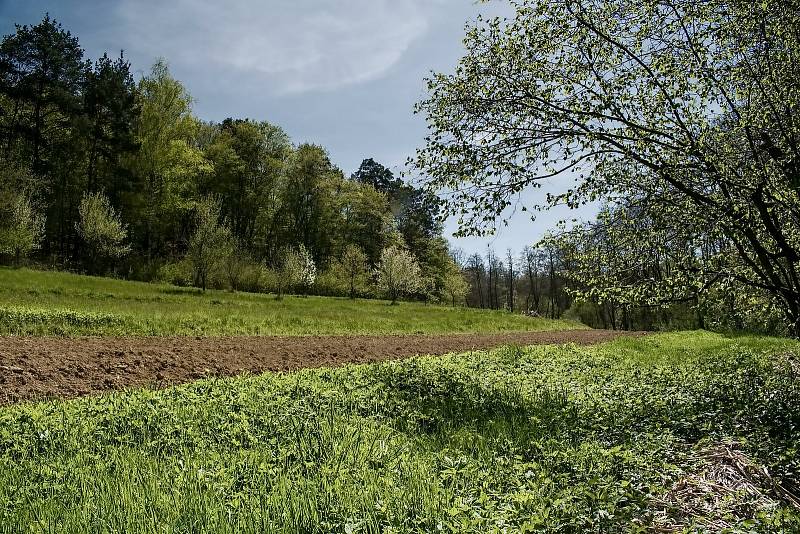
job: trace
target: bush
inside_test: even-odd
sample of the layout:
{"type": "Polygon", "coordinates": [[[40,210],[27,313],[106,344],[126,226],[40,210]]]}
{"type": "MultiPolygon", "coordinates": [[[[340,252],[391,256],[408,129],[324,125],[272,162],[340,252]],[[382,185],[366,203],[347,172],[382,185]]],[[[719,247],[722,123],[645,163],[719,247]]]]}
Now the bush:
{"type": "Polygon", "coordinates": [[[193,285],[193,268],[191,262],[185,258],[175,262],[170,262],[163,265],[158,269],[156,277],[157,281],[183,287],[188,287],[193,285]]]}
{"type": "Polygon", "coordinates": [[[127,238],[127,229],[105,195],[101,193],[90,193],[84,195],[80,203],[79,210],[80,219],[76,226],[77,232],[90,250],[90,257],[96,264],[90,269],[95,272],[101,271],[97,263],[105,259],[117,259],[127,254],[130,250],[130,246],[123,243],[127,238]]]}
{"type": "Polygon", "coordinates": [[[265,293],[271,293],[278,294],[281,286],[280,280],[281,282],[282,275],[279,271],[262,264],[259,267],[257,284],[258,292],[265,293]]]}
{"type": "Polygon", "coordinates": [[[44,232],[44,217],[35,210],[29,198],[22,194],[15,194],[1,193],[0,198],[0,214],[2,218],[0,224],[0,253],[5,253],[13,256],[15,265],[19,266],[21,259],[40,247],[39,246],[44,232]]]}
{"type": "Polygon", "coordinates": [[[263,292],[261,286],[260,279],[262,272],[262,265],[251,260],[243,266],[239,282],[239,289],[243,291],[254,293],[263,292]]]}

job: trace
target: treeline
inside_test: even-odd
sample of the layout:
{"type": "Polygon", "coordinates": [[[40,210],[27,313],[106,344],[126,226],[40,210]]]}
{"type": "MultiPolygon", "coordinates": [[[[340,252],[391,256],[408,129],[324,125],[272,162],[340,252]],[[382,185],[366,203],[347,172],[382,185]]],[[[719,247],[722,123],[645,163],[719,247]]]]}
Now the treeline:
{"type": "MultiPolygon", "coordinates": [[[[569,228],[559,228],[547,234],[540,242],[517,253],[509,249],[502,255],[491,249],[484,254],[467,255],[457,249],[453,253],[468,283],[466,305],[473,307],[507,310],[532,316],[574,319],[595,328],[619,330],[655,330],[702,329],[783,333],[785,328],[780,311],[766,295],[732,282],[712,286],[707,280],[719,281],[715,273],[703,272],[703,265],[724,254],[729,254],[730,243],[721,237],[708,234],[700,241],[664,232],[645,213],[630,213],[630,206],[616,204],[603,207],[595,219],[569,228]],[[691,264],[685,264],[686,248],[694,251],[691,264]]],[[[686,227],[687,235],[697,236],[698,229],[686,227]]]]}
{"type": "Polygon", "coordinates": [[[403,182],[385,167],[369,158],[349,177],[334,165],[323,146],[293,143],[280,127],[264,121],[230,118],[218,123],[202,121],[192,113],[192,96],[160,60],[140,80],[135,80],[125,56],[87,60],[77,38],[48,16],[35,26],[19,26],[0,43],[0,188],[1,202],[0,249],[7,262],[19,263],[27,254],[55,268],[211,287],[281,292],[294,290],[330,294],[401,297],[462,302],[466,286],[442,236],[436,197],[403,182]]]}
{"type": "Polygon", "coordinates": [[[508,310],[533,316],[560,318],[571,308],[572,301],[565,291],[564,263],[559,255],[559,250],[543,246],[527,247],[519,254],[509,249],[502,256],[490,248],[485,255],[475,253],[468,256],[461,251],[454,251],[454,257],[461,267],[468,284],[466,303],[471,307],[508,310]]]}
{"type": "Polygon", "coordinates": [[[540,248],[554,251],[566,298],[574,300],[569,313],[586,324],[597,327],[632,330],[677,329],[692,328],[786,334],[786,324],[780,308],[766,291],[749,286],[733,276],[726,266],[726,260],[735,253],[733,242],[720,233],[684,218],[682,227],[670,227],[642,207],[642,198],[631,197],[604,205],[595,219],[569,228],[562,228],[552,232],[539,243],[540,248]]]}

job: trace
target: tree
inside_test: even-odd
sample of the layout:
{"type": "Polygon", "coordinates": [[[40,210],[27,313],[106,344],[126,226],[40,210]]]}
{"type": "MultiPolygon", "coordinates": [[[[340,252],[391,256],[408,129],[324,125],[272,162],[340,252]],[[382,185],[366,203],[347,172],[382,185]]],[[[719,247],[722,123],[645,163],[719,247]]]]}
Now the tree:
{"type": "MultiPolygon", "coordinates": [[[[740,295],[742,288],[715,280],[709,276],[720,269],[720,265],[731,252],[729,243],[721,236],[693,226],[693,219],[688,219],[680,226],[665,225],[651,217],[649,211],[639,211],[635,206],[623,201],[612,206],[604,206],[595,220],[566,229],[561,229],[546,237],[541,243],[549,248],[558,250],[565,264],[562,273],[570,283],[567,293],[581,303],[591,303],[599,307],[600,319],[605,326],[630,328],[633,310],[666,310],[673,305],[685,303],[693,306],[696,313],[696,327],[706,327],[703,310],[710,295],[707,287],[712,284],[731,296],[740,295]]],[[[750,290],[748,300],[754,303],[764,300],[750,290]]],[[[743,307],[730,315],[735,316],[749,312],[743,307]]]]}
{"type": "MultiPolygon", "coordinates": [[[[465,41],[467,52],[453,75],[434,75],[428,82],[430,96],[417,107],[426,114],[431,134],[415,159],[416,167],[430,177],[429,188],[444,191],[447,212],[462,218],[461,233],[487,233],[522,190],[550,177],[568,175],[578,178],[578,185],[546,203],[576,206],[596,198],[632,200],[666,231],[682,232],[685,224],[722,237],[729,246],[699,271],[706,274],[700,285],[733,282],[768,294],[783,309],[792,334],[800,335],[800,167],[800,124],[794,119],[800,109],[800,10],[791,2],[768,0],[763,2],[666,0],[514,0],[515,17],[480,22],[469,30],[465,41]]],[[[704,259],[688,247],[680,264],[704,259]]]]}
{"type": "Polygon", "coordinates": [[[356,290],[358,282],[365,276],[367,268],[367,255],[356,245],[350,244],[345,247],[337,266],[348,281],[350,296],[351,300],[356,298],[356,290]]]}
{"type": "Polygon", "coordinates": [[[526,246],[521,255],[522,266],[528,283],[528,292],[526,298],[525,311],[528,313],[534,312],[538,314],[540,309],[541,292],[539,279],[542,262],[541,250],[530,246],[526,246]]]}
{"type": "Polygon", "coordinates": [[[359,169],[350,178],[359,183],[369,185],[379,192],[387,193],[396,190],[402,186],[402,181],[394,176],[391,170],[382,165],[371,158],[362,161],[359,169]]]}
{"type": "Polygon", "coordinates": [[[37,249],[44,233],[44,219],[33,207],[30,200],[26,195],[19,193],[3,193],[0,197],[2,201],[0,212],[3,221],[0,225],[0,253],[14,255],[14,266],[19,266],[22,257],[37,249]]]}
{"type": "Polygon", "coordinates": [[[81,86],[88,67],[77,38],[47,15],[41,22],[33,26],[15,25],[15,33],[4,37],[0,46],[0,138],[2,145],[0,153],[5,164],[14,164],[38,179],[37,192],[47,213],[44,245],[49,248],[55,245],[64,256],[72,247],[76,207],[82,193],[80,163],[83,151],[79,137],[74,135],[74,126],[81,114],[81,86]]]}
{"type": "Polygon", "coordinates": [[[336,235],[334,250],[343,253],[348,244],[354,244],[362,250],[371,264],[377,263],[381,252],[389,244],[390,234],[393,229],[392,215],[386,194],[376,190],[372,186],[350,181],[342,181],[331,188],[331,205],[328,211],[333,218],[328,227],[331,233],[336,235]]]}
{"type": "Polygon", "coordinates": [[[282,211],[284,230],[282,242],[288,244],[301,244],[314,251],[318,258],[329,258],[334,236],[332,229],[327,223],[336,223],[338,218],[332,209],[336,205],[329,201],[337,192],[337,186],[344,181],[341,171],[332,164],[327,153],[322,147],[309,144],[301,144],[288,160],[285,173],[285,186],[283,190],[282,211]]]}
{"type": "Polygon", "coordinates": [[[410,294],[419,289],[422,283],[422,277],[420,268],[414,256],[409,252],[394,245],[383,250],[376,271],[379,288],[387,293],[393,305],[401,296],[410,294]]]}
{"type": "Polygon", "coordinates": [[[304,295],[308,293],[307,292],[314,283],[316,279],[317,270],[312,255],[308,249],[301,243],[298,247],[296,255],[298,264],[297,275],[297,281],[302,290],[304,295]]]}
{"type": "Polygon", "coordinates": [[[478,253],[473,253],[467,261],[467,267],[468,271],[471,275],[474,282],[471,286],[477,291],[476,300],[473,305],[484,309],[484,292],[483,290],[486,271],[482,256],[478,253]]]}
{"type": "Polygon", "coordinates": [[[102,259],[114,259],[122,257],[130,251],[130,247],[124,243],[127,237],[127,230],[120,217],[112,207],[108,198],[102,193],[85,193],[79,207],[79,220],[76,224],[76,230],[87,246],[90,252],[87,257],[94,261],[91,271],[99,271],[97,264],[102,259]]]}
{"type": "Polygon", "coordinates": [[[226,257],[231,243],[231,237],[229,229],[225,226],[221,225],[219,220],[220,214],[219,200],[212,197],[207,197],[196,203],[195,214],[195,230],[189,242],[188,256],[193,268],[194,273],[195,285],[199,285],[204,292],[207,287],[209,277],[226,257]]]}
{"type": "Polygon", "coordinates": [[[448,269],[444,277],[443,284],[443,290],[445,294],[449,296],[453,307],[456,306],[457,301],[462,301],[470,290],[470,286],[461,269],[454,261],[448,265],[448,269]]]}
{"type": "Polygon", "coordinates": [[[134,215],[136,223],[132,229],[139,245],[147,258],[166,247],[168,240],[178,231],[175,227],[185,217],[190,221],[192,211],[196,206],[196,199],[203,197],[197,189],[199,178],[212,172],[213,168],[195,144],[195,137],[200,129],[200,124],[191,112],[192,99],[186,88],[170,74],[167,64],[162,59],[153,65],[151,73],[140,80],[137,93],[140,112],[135,123],[135,140],[139,147],[128,163],[135,177],[135,193],[129,198],[130,210],[134,215]]]}
{"type": "Polygon", "coordinates": [[[515,288],[514,261],[512,250],[508,248],[506,257],[508,269],[507,277],[508,299],[508,308],[513,314],[515,303],[514,292],[515,288]]]}
{"type": "Polygon", "coordinates": [[[87,70],[83,84],[83,122],[85,122],[83,135],[87,145],[86,184],[87,190],[105,189],[114,199],[119,199],[121,193],[129,191],[131,186],[129,173],[122,165],[123,157],[135,153],[136,147],[134,125],[139,113],[135,84],[130,69],[130,63],[121,56],[113,62],[105,53],[95,64],[93,68],[87,70]]]}
{"type": "Polygon", "coordinates": [[[276,214],[279,210],[281,198],[281,177],[292,148],[287,134],[280,128],[269,123],[227,118],[220,124],[207,125],[211,138],[203,147],[205,157],[213,164],[213,173],[209,173],[202,185],[203,191],[218,195],[221,199],[223,216],[231,222],[231,230],[236,237],[246,242],[251,243],[263,253],[274,240],[276,214]]]}
{"type": "Polygon", "coordinates": [[[230,242],[222,246],[225,251],[223,263],[224,272],[227,278],[230,289],[233,292],[237,291],[242,275],[250,264],[249,257],[245,249],[238,240],[232,238],[230,242]]]}
{"type": "Polygon", "coordinates": [[[295,251],[288,247],[278,254],[276,261],[277,268],[275,270],[277,274],[275,281],[277,294],[275,299],[281,300],[286,289],[294,286],[299,278],[300,262],[295,251]]]}
{"type": "Polygon", "coordinates": [[[86,66],[78,39],[63,29],[59,23],[47,16],[36,26],[16,25],[14,34],[5,37],[0,45],[0,93],[7,96],[12,103],[5,132],[6,154],[13,150],[18,140],[22,138],[29,143],[25,151],[29,157],[31,171],[38,176],[43,176],[52,169],[51,151],[56,140],[80,111],[78,96],[86,66]]]}
{"type": "Polygon", "coordinates": [[[284,287],[299,289],[305,294],[315,281],[317,272],[313,257],[310,252],[304,245],[300,244],[297,248],[286,248],[281,255],[278,269],[278,299],[282,298],[284,287]]]}
{"type": "MultiPolygon", "coordinates": [[[[438,267],[434,265],[441,257],[441,249],[436,241],[442,235],[442,226],[439,217],[439,200],[434,194],[405,183],[400,179],[395,177],[391,170],[371,159],[363,161],[358,171],[351,176],[354,181],[367,185],[385,195],[397,228],[407,248],[417,258],[427,275],[438,267]]],[[[364,247],[368,254],[372,251],[364,247]]],[[[377,257],[370,256],[376,262],[377,257]]]]}

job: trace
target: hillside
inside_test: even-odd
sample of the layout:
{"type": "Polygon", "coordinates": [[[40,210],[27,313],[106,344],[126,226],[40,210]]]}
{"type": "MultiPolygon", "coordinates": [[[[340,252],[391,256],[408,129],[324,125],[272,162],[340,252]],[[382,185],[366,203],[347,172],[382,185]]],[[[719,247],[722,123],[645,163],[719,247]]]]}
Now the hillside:
{"type": "Polygon", "coordinates": [[[156,336],[174,335],[217,336],[228,335],[327,335],[472,333],[567,330],[585,327],[575,322],[526,317],[504,312],[404,302],[394,306],[385,301],[340,298],[287,296],[278,301],[274,295],[190,289],[173,286],[133,282],[55,272],[42,272],[25,269],[15,270],[0,268],[0,335],[133,335],[156,336]]]}

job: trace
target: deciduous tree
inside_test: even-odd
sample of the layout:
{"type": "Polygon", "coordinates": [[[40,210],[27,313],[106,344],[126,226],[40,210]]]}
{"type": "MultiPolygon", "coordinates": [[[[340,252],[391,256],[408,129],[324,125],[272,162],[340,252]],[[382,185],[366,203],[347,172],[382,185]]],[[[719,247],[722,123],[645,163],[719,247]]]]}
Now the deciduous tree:
{"type": "Polygon", "coordinates": [[[417,291],[422,286],[422,277],[421,270],[414,256],[409,252],[394,245],[383,250],[376,271],[378,287],[388,295],[393,305],[400,297],[417,291]]]}
{"type": "Polygon", "coordinates": [[[28,196],[21,193],[13,193],[5,192],[0,194],[0,215],[2,215],[2,223],[0,223],[0,253],[13,255],[15,266],[19,266],[22,257],[26,256],[39,247],[44,233],[44,217],[35,210],[28,196]]]}
{"type": "Polygon", "coordinates": [[[350,298],[355,299],[357,294],[356,290],[360,280],[365,277],[367,270],[367,255],[356,245],[351,244],[346,246],[340,259],[336,265],[348,282],[350,298]]]}
{"type": "Polygon", "coordinates": [[[86,260],[91,262],[90,269],[94,272],[98,272],[99,262],[105,259],[114,259],[122,257],[130,251],[130,246],[124,243],[127,238],[127,230],[119,215],[112,206],[107,196],[100,192],[84,194],[79,207],[79,220],[76,224],[76,229],[79,235],[85,243],[89,251],[86,260]]]}
{"type": "MultiPolygon", "coordinates": [[[[577,177],[578,185],[550,201],[575,206],[604,196],[609,201],[632,199],[667,231],[681,232],[684,225],[723,237],[730,247],[702,270],[721,282],[727,279],[768,294],[783,308],[790,330],[800,336],[800,128],[797,118],[800,107],[800,14],[795,3],[775,0],[761,2],[669,0],[513,0],[514,17],[482,20],[468,31],[465,42],[467,51],[453,75],[434,75],[428,82],[430,96],[417,108],[426,115],[431,133],[414,162],[430,178],[429,185],[447,196],[447,213],[460,217],[462,233],[488,232],[523,190],[553,176],[577,177]]],[[[700,257],[687,247],[684,262],[700,257]]]]}
{"type": "Polygon", "coordinates": [[[230,247],[231,241],[230,230],[220,222],[220,207],[218,198],[208,197],[196,203],[195,212],[195,229],[189,243],[188,256],[194,271],[195,284],[205,291],[207,287],[210,276],[226,257],[230,247]]]}

